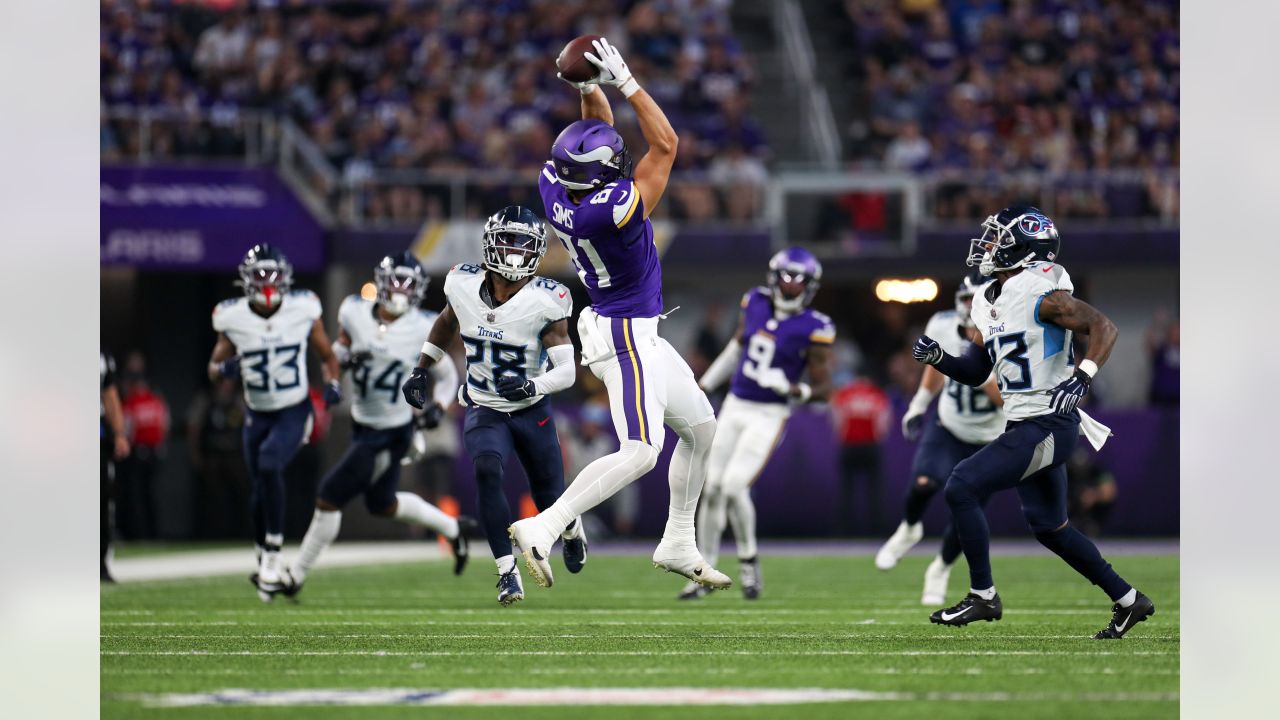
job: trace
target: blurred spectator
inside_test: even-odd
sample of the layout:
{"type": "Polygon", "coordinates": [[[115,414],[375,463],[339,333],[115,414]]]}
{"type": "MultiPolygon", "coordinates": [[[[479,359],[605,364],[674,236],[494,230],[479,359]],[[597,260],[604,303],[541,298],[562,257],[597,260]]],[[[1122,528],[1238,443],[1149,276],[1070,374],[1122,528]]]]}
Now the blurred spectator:
{"type": "Polygon", "coordinates": [[[1171,316],[1168,310],[1162,309],[1156,313],[1152,326],[1147,330],[1146,341],[1147,351],[1151,359],[1151,384],[1149,394],[1149,401],[1152,405],[1167,406],[1178,406],[1180,399],[1180,324],[1177,318],[1171,316]]]}
{"type": "Polygon", "coordinates": [[[696,377],[700,377],[720,353],[728,341],[725,334],[724,305],[714,302],[707,305],[702,321],[695,333],[691,352],[688,356],[689,364],[696,377]]]}
{"type": "Polygon", "coordinates": [[[123,464],[119,479],[117,514],[122,535],[128,539],[156,539],[158,535],[154,484],[164,457],[170,424],[168,407],[164,399],[152,389],[146,377],[145,360],[141,353],[131,352],[127,357],[121,378],[123,391],[122,406],[132,454],[123,464]]]}
{"type": "Polygon", "coordinates": [[[841,448],[841,494],[837,520],[837,534],[848,536],[855,534],[876,535],[886,531],[881,518],[881,494],[882,488],[881,445],[890,425],[892,408],[888,396],[874,383],[865,377],[856,378],[836,390],[830,403],[841,448]],[[865,521],[859,524],[854,521],[854,506],[860,504],[865,521]],[[865,483],[865,492],[861,494],[861,504],[857,487],[859,481],[865,483]]]}
{"type": "Polygon", "coordinates": [[[188,451],[198,482],[196,510],[193,522],[198,538],[240,538],[250,535],[249,516],[243,511],[249,504],[250,484],[242,453],[242,435],[245,419],[243,396],[235,380],[223,378],[208,391],[198,395],[189,407],[187,425],[188,451]]]}
{"type": "Polygon", "coordinates": [[[1068,515],[1071,522],[1083,533],[1092,537],[1100,536],[1109,516],[1117,495],[1117,489],[1114,476],[1099,464],[1095,453],[1081,445],[1076,450],[1067,463],[1068,491],[1068,515]]]}

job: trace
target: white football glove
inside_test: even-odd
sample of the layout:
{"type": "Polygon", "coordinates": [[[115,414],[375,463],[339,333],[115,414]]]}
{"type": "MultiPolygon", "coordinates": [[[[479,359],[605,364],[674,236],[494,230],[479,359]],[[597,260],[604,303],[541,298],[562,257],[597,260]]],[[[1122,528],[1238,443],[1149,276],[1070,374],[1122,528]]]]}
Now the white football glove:
{"type": "Polygon", "coordinates": [[[579,82],[570,80],[566,78],[558,71],[556,77],[578,90],[581,94],[586,95],[595,92],[597,85],[601,84],[601,80],[599,74],[591,79],[586,81],[579,82]]]}
{"type": "Polygon", "coordinates": [[[585,58],[600,69],[598,77],[599,83],[613,85],[619,88],[625,97],[629,97],[639,90],[639,86],[618,50],[608,43],[607,38],[601,38],[592,42],[597,54],[584,53],[585,58]]]}

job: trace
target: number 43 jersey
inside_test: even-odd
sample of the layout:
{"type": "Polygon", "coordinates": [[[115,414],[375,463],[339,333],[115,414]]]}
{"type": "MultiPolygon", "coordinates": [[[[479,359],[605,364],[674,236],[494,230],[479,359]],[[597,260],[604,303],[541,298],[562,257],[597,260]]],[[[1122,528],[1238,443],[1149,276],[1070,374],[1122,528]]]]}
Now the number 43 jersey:
{"type": "Polygon", "coordinates": [[[351,410],[353,419],[359,424],[378,429],[385,429],[403,426],[412,420],[412,410],[401,394],[401,386],[416,364],[423,342],[434,324],[437,314],[423,309],[410,310],[390,323],[384,322],[377,316],[376,303],[353,294],[345,299],[339,309],[339,323],[352,341],[352,353],[369,352],[372,356],[369,362],[352,370],[350,376],[354,392],[351,410]]]}
{"type": "Polygon", "coordinates": [[[511,412],[528,407],[542,399],[541,395],[515,402],[506,400],[495,392],[494,382],[498,377],[511,376],[524,380],[536,378],[544,372],[547,358],[541,337],[549,325],[572,315],[572,299],[567,287],[557,282],[536,276],[504,303],[492,308],[481,295],[485,280],[485,271],[477,265],[461,264],[451,269],[445,280],[445,297],[458,319],[460,335],[466,349],[466,380],[463,386],[463,397],[468,405],[476,404],[503,412],[511,412]]]}
{"type": "Polygon", "coordinates": [[[1073,293],[1073,285],[1065,269],[1054,263],[1034,262],[1002,284],[991,283],[975,296],[971,316],[982,335],[986,349],[992,360],[1004,402],[1005,414],[1009,420],[1020,420],[1052,413],[1050,390],[1071,376],[1075,365],[1071,331],[1040,319],[1039,312],[1043,297],[1057,290],[1073,293]]]}
{"type": "Polygon", "coordinates": [[[781,373],[789,384],[799,382],[807,366],[807,350],[814,344],[830,345],[835,339],[835,328],[829,317],[808,307],[798,313],[780,318],[775,315],[770,290],[764,287],[756,287],[744,295],[741,303],[744,351],[740,357],[738,367],[731,382],[730,393],[745,400],[768,403],[786,403],[789,399],[770,388],[765,375],[781,373]]]}
{"type": "Polygon", "coordinates": [[[312,326],[322,313],[320,300],[312,291],[299,289],[290,291],[282,300],[280,307],[269,318],[254,313],[246,297],[229,299],[216,306],[213,312],[212,323],[214,330],[225,334],[235,347],[240,359],[241,377],[246,403],[252,410],[263,412],[275,411],[298,404],[308,397],[306,351],[312,326]]]}

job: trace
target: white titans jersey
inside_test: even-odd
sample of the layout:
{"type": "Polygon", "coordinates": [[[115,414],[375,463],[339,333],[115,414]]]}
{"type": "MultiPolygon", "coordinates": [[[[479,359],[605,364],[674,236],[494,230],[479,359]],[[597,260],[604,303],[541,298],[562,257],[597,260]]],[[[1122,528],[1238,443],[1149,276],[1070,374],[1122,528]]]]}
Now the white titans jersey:
{"type": "Polygon", "coordinates": [[[1004,401],[1004,410],[1008,420],[1021,420],[1051,413],[1050,390],[1071,376],[1074,371],[1072,331],[1053,324],[1041,322],[1039,316],[1040,303],[1044,296],[1056,290],[1073,292],[1073,285],[1066,270],[1059,265],[1047,262],[1033,262],[1003,284],[994,303],[987,298],[999,285],[993,282],[975,296],[971,316],[982,335],[989,355],[995,360],[995,369],[1004,401]]]}
{"type": "Polygon", "coordinates": [[[445,281],[445,296],[458,319],[460,334],[466,348],[466,381],[462,387],[469,404],[476,404],[505,412],[515,411],[529,406],[541,399],[541,395],[518,402],[510,402],[494,392],[494,377],[509,375],[531,379],[543,374],[548,359],[540,337],[550,324],[572,315],[572,299],[567,288],[558,282],[535,276],[509,300],[493,309],[480,296],[486,273],[479,265],[461,264],[450,269],[445,281]]]}
{"type": "Polygon", "coordinates": [[[307,349],[312,326],[322,313],[320,299],[310,290],[293,290],[283,297],[279,308],[269,317],[262,317],[251,309],[248,299],[243,297],[226,300],[215,307],[212,319],[213,329],[225,334],[235,347],[240,360],[241,379],[246,403],[252,410],[265,412],[278,410],[298,404],[308,398],[307,349]]]}
{"type": "Polygon", "coordinates": [[[339,324],[352,341],[351,353],[368,352],[372,354],[371,360],[349,373],[354,390],[351,414],[357,423],[378,429],[386,429],[405,425],[412,421],[412,408],[402,396],[401,386],[417,362],[422,346],[436,319],[437,313],[419,309],[412,309],[391,322],[383,322],[377,315],[377,304],[352,294],[344,300],[339,310],[339,324]]]}
{"type": "MultiPolygon", "coordinates": [[[[945,376],[944,396],[939,398],[938,413],[940,424],[960,441],[973,444],[987,444],[1004,432],[1005,417],[1001,408],[996,406],[982,389],[969,386],[945,376]]],[[[944,351],[953,356],[963,355],[972,343],[960,326],[958,313],[954,310],[946,310],[937,313],[930,319],[926,327],[925,334],[936,340],[944,351]]]]}

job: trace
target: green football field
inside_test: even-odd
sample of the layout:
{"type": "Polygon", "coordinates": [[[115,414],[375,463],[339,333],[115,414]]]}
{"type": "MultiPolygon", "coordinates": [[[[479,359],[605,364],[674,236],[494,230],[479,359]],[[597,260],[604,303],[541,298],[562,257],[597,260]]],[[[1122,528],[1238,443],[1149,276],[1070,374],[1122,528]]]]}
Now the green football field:
{"type": "MultiPolygon", "coordinates": [[[[102,718],[712,718],[981,717],[1004,718],[1176,718],[1179,681],[1179,571],[1177,555],[1118,555],[1111,559],[1119,571],[1154,599],[1158,613],[1119,642],[1088,639],[1110,617],[1108,600],[1056,558],[1028,547],[1028,555],[993,557],[1005,609],[1004,621],[953,628],[930,625],[918,599],[927,556],[909,556],[891,573],[875,571],[869,556],[764,557],[765,596],[748,604],[735,588],[689,604],[673,600],[683,579],[655,570],[644,556],[592,556],[582,575],[570,576],[557,561],[557,586],[536,588],[526,575],[526,601],[505,609],[496,605],[491,562],[476,562],[461,579],[451,575],[447,561],[316,570],[297,602],[260,603],[243,576],[120,584],[102,587],[101,643],[102,718]],[[393,700],[413,704],[443,689],[553,689],[630,688],[633,703],[675,698],[673,705],[495,707],[314,704],[365,698],[369,694],[316,692],[370,689],[394,688],[393,700]],[[846,690],[838,701],[746,706],[692,704],[710,688],[846,690]],[[275,706],[227,706],[241,689],[312,691],[259,697],[275,706]],[[170,693],[184,695],[188,706],[163,706],[170,693]]],[[[952,596],[958,600],[965,585],[963,562],[952,575],[952,596]]],[[[722,568],[737,575],[731,558],[722,568]]]]}

